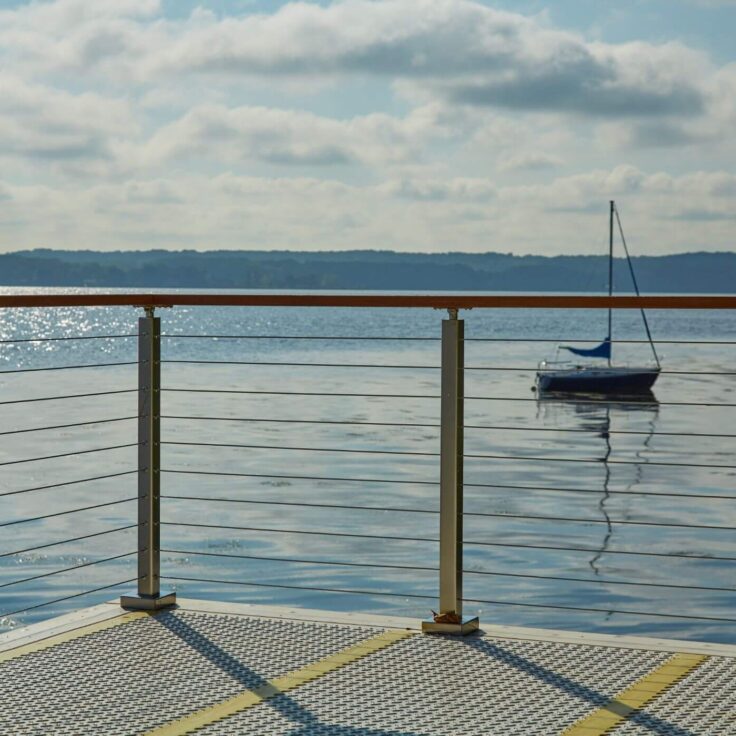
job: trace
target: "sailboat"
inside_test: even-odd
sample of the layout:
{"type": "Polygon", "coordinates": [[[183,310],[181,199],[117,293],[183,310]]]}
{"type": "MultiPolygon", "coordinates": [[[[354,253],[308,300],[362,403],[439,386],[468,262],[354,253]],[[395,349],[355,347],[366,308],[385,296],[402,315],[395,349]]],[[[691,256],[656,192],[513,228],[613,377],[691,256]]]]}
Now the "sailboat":
{"type": "MultiPolygon", "coordinates": [[[[566,346],[559,346],[574,355],[605,362],[601,364],[594,362],[579,363],[571,359],[566,361],[541,361],[536,374],[536,387],[540,392],[599,394],[624,396],[648,393],[660,374],[661,366],[652,338],[645,312],[640,310],[654,361],[651,366],[634,366],[614,365],[612,358],[612,311],[609,306],[607,337],[598,345],[589,349],[566,346]]],[[[609,237],[608,296],[613,295],[613,252],[614,216],[617,222],[636,296],[640,294],[615,202],[610,200],[609,237]]]]}

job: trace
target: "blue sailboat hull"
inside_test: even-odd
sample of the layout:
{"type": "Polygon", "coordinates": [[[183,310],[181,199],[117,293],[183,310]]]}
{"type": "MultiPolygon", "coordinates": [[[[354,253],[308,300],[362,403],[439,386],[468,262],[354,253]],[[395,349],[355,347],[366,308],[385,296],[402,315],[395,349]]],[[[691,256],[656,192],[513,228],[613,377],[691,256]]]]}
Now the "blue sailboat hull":
{"type": "Polygon", "coordinates": [[[569,368],[541,369],[537,372],[537,385],[540,392],[583,393],[626,396],[649,392],[659,375],[659,368],[623,368],[611,367],[599,368],[588,366],[574,366],[569,368]]]}

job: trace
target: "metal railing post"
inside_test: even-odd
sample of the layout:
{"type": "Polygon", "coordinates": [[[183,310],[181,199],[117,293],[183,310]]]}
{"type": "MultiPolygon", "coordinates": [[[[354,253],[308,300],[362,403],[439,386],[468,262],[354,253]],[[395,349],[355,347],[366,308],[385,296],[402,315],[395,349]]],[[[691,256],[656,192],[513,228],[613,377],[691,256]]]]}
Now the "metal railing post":
{"type": "Polygon", "coordinates": [[[154,316],[154,307],[145,307],[146,316],[139,318],[138,349],[138,568],[137,596],[121,596],[121,606],[125,608],[151,610],[169,607],[176,603],[176,593],[161,594],[160,585],[160,318],[154,316]]]}
{"type": "Polygon", "coordinates": [[[423,631],[465,635],[479,628],[478,617],[468,619],[462,617],[463,519],[463,441],[464,417],[464,321],[457,318],[457,309],[448,309],[449,319],[442,321],[441,412],[440,490],[440,561],[439,584],[439,612],[435,614],[433,620],[422,622],[423,631]]]}

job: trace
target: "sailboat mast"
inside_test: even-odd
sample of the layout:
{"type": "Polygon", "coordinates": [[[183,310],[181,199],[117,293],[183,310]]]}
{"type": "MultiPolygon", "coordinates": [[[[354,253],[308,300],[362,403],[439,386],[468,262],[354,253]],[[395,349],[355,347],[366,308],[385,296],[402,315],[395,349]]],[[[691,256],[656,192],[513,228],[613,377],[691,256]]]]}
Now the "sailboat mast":
{"type": "MultiPolygon", "coordinates": [[[[615,214],[623,247],[636,296],[639,297],[640,293],[627,245],[619,215],[616,209],[615,214]]],[[[650,331],[646,314],[644,309],[640,307],[640,311],[652,352],[658,369],[661,367],[655,346],[650,331]]]]}
{"type": "MultiPolygon", "coordinates": [[[[609,230],[609,258],[608,281],[608,294],[611,298],[613,291],[613,241],[614,219],[614,211],[615,205],[613,200],[610,200],[610,207],[609,230]]],[[[612,332],[612,310],[609,305],[608,312],[608,326],[607,339],[611,342],[612,332]]],[[[609,344],[608,359],[608,365],[611,366],[611,347],[609,344]]]]}

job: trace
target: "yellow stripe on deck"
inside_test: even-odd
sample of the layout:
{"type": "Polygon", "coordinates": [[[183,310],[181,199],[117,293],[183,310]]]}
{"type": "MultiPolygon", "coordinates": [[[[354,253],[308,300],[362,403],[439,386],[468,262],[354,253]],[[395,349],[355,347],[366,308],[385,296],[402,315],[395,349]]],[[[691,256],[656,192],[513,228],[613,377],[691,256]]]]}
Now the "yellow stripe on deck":
{"type": "Polygon", "coordinates": [[[74,629],[33,642],[0,652],[0,664],[30,654],[52,648],[58,645],[92,634],[119,626],[152,615],[149,611],[140,611],[122,614],[118,616],[74,629]]]}
{"type": "Polygon", "coordinates": [[[416,633],[409,630],[390,630],[384,632],[302,668],[275,679],[253,690],[247,690],[226,700],[164,725],[145,732],[144,736],[182,736],[203,727],[261,703],[278,695],[295,689],[307,683],[391,645],[416,633]]]}
{"type": "Polygon", "coordinates": [[[625,690],[600,709],[576,723],[563,732],[560,736],[602,736],[610,731],[689,674],[709,658],[704,655],[677,653],[663,664],[625,690]]]}

